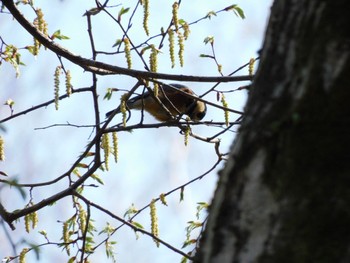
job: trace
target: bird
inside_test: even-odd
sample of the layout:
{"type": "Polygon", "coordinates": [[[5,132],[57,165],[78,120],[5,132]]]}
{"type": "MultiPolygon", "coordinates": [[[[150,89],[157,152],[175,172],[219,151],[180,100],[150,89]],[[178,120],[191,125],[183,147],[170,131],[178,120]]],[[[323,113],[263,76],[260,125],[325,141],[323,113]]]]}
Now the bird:
{"type": "MultiPolygon", "coordinates": [[[[198,97],[191,89],[184,85],[178,84],[170,84],[170,86],[166,84],[161,84],[159,87],[159,91],[158,98],[163,105],[162,105],[155,99],[154,95],[147,91],[140,95],[133,97],[126,102],[126,106],[128,110],[136,109],[139,110],[143,110],[143,109],[149,113],[159,121],[164,122],[172,120],[174,116],[186,115],[193,121],[199,122],[206,114],[207,108],[206,104],[202,101],[197,100],[192,97],[188,97],[179,91],[182,91],[196,97],[198,97]]],[[[121,113],[120,107],[106,113],[106,118],[110,117],[114,113],[121,113]]]]}

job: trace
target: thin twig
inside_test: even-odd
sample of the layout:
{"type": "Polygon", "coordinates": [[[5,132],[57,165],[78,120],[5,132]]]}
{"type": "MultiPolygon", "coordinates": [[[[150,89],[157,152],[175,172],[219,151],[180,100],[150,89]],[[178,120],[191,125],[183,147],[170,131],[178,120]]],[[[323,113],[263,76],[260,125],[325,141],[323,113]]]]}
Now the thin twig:
{"type": "MultiPolygon", "coordinates": [[[[0,119],[0,123],[3,123],[7,121],[15,118],[21,115],[24,115],[28,113],[43,107],[46,107],[55,102],[55,100],[53,99],[48,101],[37,105],[20,112],[15,114],[13,114],[10,116],[1,120],[0,119]]],[[[91,88],[87,87],[88,88],[81,88],[73,90],[72,89],[72,93],[77,93],[91,91],[91,88]]],[[[61,96],[60,95],[59,100],[61,100],[67,98],[68,96],[69,95],[65,94],[61,96]]]]}

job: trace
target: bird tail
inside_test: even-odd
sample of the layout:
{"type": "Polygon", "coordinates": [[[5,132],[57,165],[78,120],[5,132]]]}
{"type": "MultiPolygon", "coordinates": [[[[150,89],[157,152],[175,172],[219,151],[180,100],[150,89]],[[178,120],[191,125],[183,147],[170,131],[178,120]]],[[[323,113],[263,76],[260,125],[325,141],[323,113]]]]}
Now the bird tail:
{"type": "MultiPolygon", "coordinates": [[[[133,109],[141,109],[143,106],[143,100],[148,98],[149,97],[149,93],[147,91],[146,93],[142,95],[138,95],[130,99],[126,102],[126,106],[128,110],[133,109]]],[[[121,112],[120,106],[115,109],[106,113],[106,118],[110,117],[114,112],[117,114],[121,112]]]]}
{"type": "Polygon", "coordinates": [[[120,107],[117,108],[106,113],[106,118],[109,118],[115,111],[116,114],[121,112],[120,107]]]}

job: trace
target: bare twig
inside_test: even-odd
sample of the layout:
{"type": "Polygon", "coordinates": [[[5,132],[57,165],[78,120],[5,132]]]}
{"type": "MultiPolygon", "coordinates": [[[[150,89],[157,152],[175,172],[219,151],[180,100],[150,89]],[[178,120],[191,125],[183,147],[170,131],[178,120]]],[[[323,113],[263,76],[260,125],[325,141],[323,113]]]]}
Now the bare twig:
{"type": "MultiPolygon", "coordinates": [[[[179,127],[179,125],[204,125],[202,124],[209,126],[221,126],[225,125],[225,122],[210,122],[212,121],[204,122],[191,122],[183,121],[179,122],[175,120],[175,121],[171,122],[167,122],[155,123],[147,124],[141,123],[124,127],[124,126],[120,125],[116,127],[107,128],[104,132],[104,133],[115,132],[126,131],[130,131],[136,129],[149,129],[153,128],[172,127],[179,127]]],[[[230,124],[234,125],[238,125],[241,123],[239,122],[233,122],[230,124]]]]}
{"type": "MultiPolygon", "coordinates": [[[[15,118],[21,115],[24,115],[28,113],[43,107],[47,107],[49,105],[54,103],[56,101],[53,99],[48,101],[32,107],[30,108],[15,114],[13,114],[10,116],[1,120],[0,119],[0,123],[3,123],[7,121],[15,118]]],[[[77,93],[91,91],[91,88],[82,88],[73,90],[72,89],[72,93],[77,93]]],[[[61,100],[67,98],[68,96],[69,95],[65,94],[61,96],[60,95],[59,100],[61,100]]]]}

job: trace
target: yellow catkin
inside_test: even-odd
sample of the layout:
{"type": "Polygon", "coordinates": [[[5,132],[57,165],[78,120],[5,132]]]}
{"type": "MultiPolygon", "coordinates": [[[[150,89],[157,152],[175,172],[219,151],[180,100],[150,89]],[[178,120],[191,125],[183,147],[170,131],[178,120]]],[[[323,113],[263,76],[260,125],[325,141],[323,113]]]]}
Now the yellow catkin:
{"type": "Polygon", "coordinates": [[[19,263],[25,263],[26,261],[25,257],[26,253],[30,250],[27,248],[23,248],[21,252],[20,251],[19,259],[19,263]]]}
{"type": "MultiPolygon", "coordinates": [[[[39,50],[41,46],[41,44],[38,40],[34,38],[34,42],[33,47],[34,45],[33,51],[33,55],[36,56],[39,54],[39,50]]],[[[38,28],[39,26],[39,22],[38,18],[35,18],[33,22],[34,27],[38,28]]]]}
{"type": "MultiPolygon", "coordinates": [[[[155,199],[152,199],[151,204],[150,202],[150,207],[151,225],[151,232],[155,237],[159,237],[158,221],[156,208],[155,203],[155,199]]],[[[159,243],[158,240],[154,239],[155,244],[156,242],[157,247],[159,247],[159,243]]]]}
{"type": "Polygon", "coordinates": [[[185,128],[184,133],[184,142],[185,146],[187,146],[189,142],[190,131],[191,131],[189,126],[185,128]]]}
{"type": "Polygon", "coordinates": [[[179,26],[178,12],[179,4],[177,2],[174,2],[173,6],[172,4],[172,20],[176,30],[176,32],[178,32],[179,26]]]}
{"type": "Polygon", "coordinates": [[[112,135],[113,145],[113,149],[114,159],[117,164],[118,160],[118,141],[117,132],[113,132],[112,135]]]}
{"type": "Polygon", "coordinates": [[[190,30],[189,26],[187,22],[184,22],[182,25],[184,32],[184,39],[187,40],[189,36],[190,32],[190,30]]]}
{"type": "Polygon", "coordinates": [[[37,16],[33,21],[33,24],[35,28],[39,29],[39,20],[37,16]]]}
{"type": "Polygon", "coordinates": [[[102,137],[101,141],[102,147],[104,151],[104,158],[105,168],[108,172],[109,168],[109,161],[110,149],[109,144],[110,144],[109,140],[109,136],[108,133],[106,133],[102,135],[102,137]]]}
{"type": "Polygon", "coordinates": [[[64,246],[68,256],[70,255],[70,250],[69,245],[68,243],[70,242],[69,227],[68,228],[69,224],[67,220],[66,222],[63,223],[63,227],[62,232],[63,230],[62,236],[63,234],[63,240],[65,244],[64,246]]]}
{"type": "Polygon", "coordinates": [[[159,198],[162,204],[166,206],[168,205],[165,198],[165,196],[162,192],[162,194],[160,194],[159,198]]]}
{"type": "Polygon", "coordinates": [[[5,159],[4,141],[2,137],[0,135],[0,161],[4,161],[5,159]]]}
{"type": "Polygon", "coordinates": [[[47,23],[44,19],[44,15],[41,9],[39,8],[37,9],[36,10],[37,17],[38,23],[38,27],[37,27],[39,31],[46,35],[48,35],[48,28],[47,23]]]}
{"type": "Polygon", "coordinates": [[[158,97],[159,93],[159,84],[158,83],[154,83],[153,91],[155,96],[158,97]]]}
{"type": "Polygon", "coordinates": [[[55,109],[58,110],[59,108],[59,90],[60,80],[61,66],[57,66],[55,70],[54,77],[54,95],[55,109]]]}
{"type": "Polygon", "coordinates": [[[152,72],[157,72],[158,60],[158,51],[153,44],[152,46],[151,44],[150,64],[150,68],[152,72]]]}
{"type": "MultiPolygon", "coordinates": [[[[48,27],[46,22],[44,19],[44,15],[41,9],[40,8],[35,10],[37,17],[34,19],[33,24],[37,29],[45,35],[47,36],[48,34],[48,27]]],[[[38,55],[41,44],[38,40],[34,38],[34,42],[33,55],[36,56],[38,55]]]]}
{"type": "Polygon", "coordinates": [[[172,29],[169,29],[168,32],[169,46],[169,50],[172,67],[172,68],[175,67],[175,48],[174,33],[172,29]]]}
{"type": "Polygon", "coordinates": [[[40,42],[35,39],[34,38],[33,51],[33,55],[36,56],[39,54],[40,44],[40,42]]]}
{"type": "MultiPolygon", "coordinates": [[[[224,110],[225,123],[227,127],[229,124],[229,112],[228,110],[224,110]]],[[[221,102],[223,106],[223,107],[228,108],[228,104],[224,95],[223,93],[221,97],[221,102]]]]}
{"type": "Polygon", "coordinates": [[[122,116],[123,126],[126,127],[127,117],[127,109],[126,105],[127,95],[128,95],[126,92],[125,94],[121,96],[121,99],[120,110],[122,114],[122,116]]]}
{"type": "Polygon", "coordinates": [[[249,62],[248,71],[250,76],[254,75],[253,74],[255,63],[255,59],[253,58],[251,58],[249,62]]]}
{"type": "Polygon", "coordinates": [[[78,212],[79,224],[80,222],[79,226],[81,233],[85,233],[85,230],[87,226],[86,225],[86,212],[80,204],[78,202],[78,206],[79,214],[78,212]]]}
{"type": "Polygon", "coordinates": [[[32,229],[35,229],[37,227],[38,221],[38,215],[36,210],[35,212],[31,213],[31,219],[32,225],[32,229]]]}
{"type": "Polygon", "coordinates": [[[28,215],[25,215],[24,219],[25,227],[26,232],[29,233],[30,231],[30,214],[26,214],[28,215]]]}
{"type": "MultiPolygon", "coordinates": [[[[25,225],[25,229],[28,234],[32,228],[33,229],[36,228],[38,221],[38,216],[36,211],[29,214],[25,215],[24,219],[25,225]]],[[[29,207],[33,205],[35,203],[31,202],[25,207],[29,207]]]]}
{"type": "Polygon", "coordinates": [[[179,49],[178,54],[181,67],[185,66],[184,65],[184,38],[183,34],[179,31],[177,35],[178,35],[178,41],[179,49]]]}
{"type": "Polygon", "coordinates": [[[132,65],[131,52],[131,47],[130,42],[128,38],[124,38],[124,48],[125,56],[127,61],[128,69],[131,69],[132,65]]]}
{"type": "Polygon", "coordinates": [[[66,93],[68,96],[69,97],[72,93],[71,75],[70,70],[67,70],[66,75],[66,82],[65,80],[66,88],[66,93]]]}
{"type": "Polygon", "coordinates": [[[150,14],[149,11],[149,0],[143,0],[142,3],[144,12],[143,21],[143,27],[145,32],[147,36],[149,35],[149,31],[148,24],[150,14]]]}

